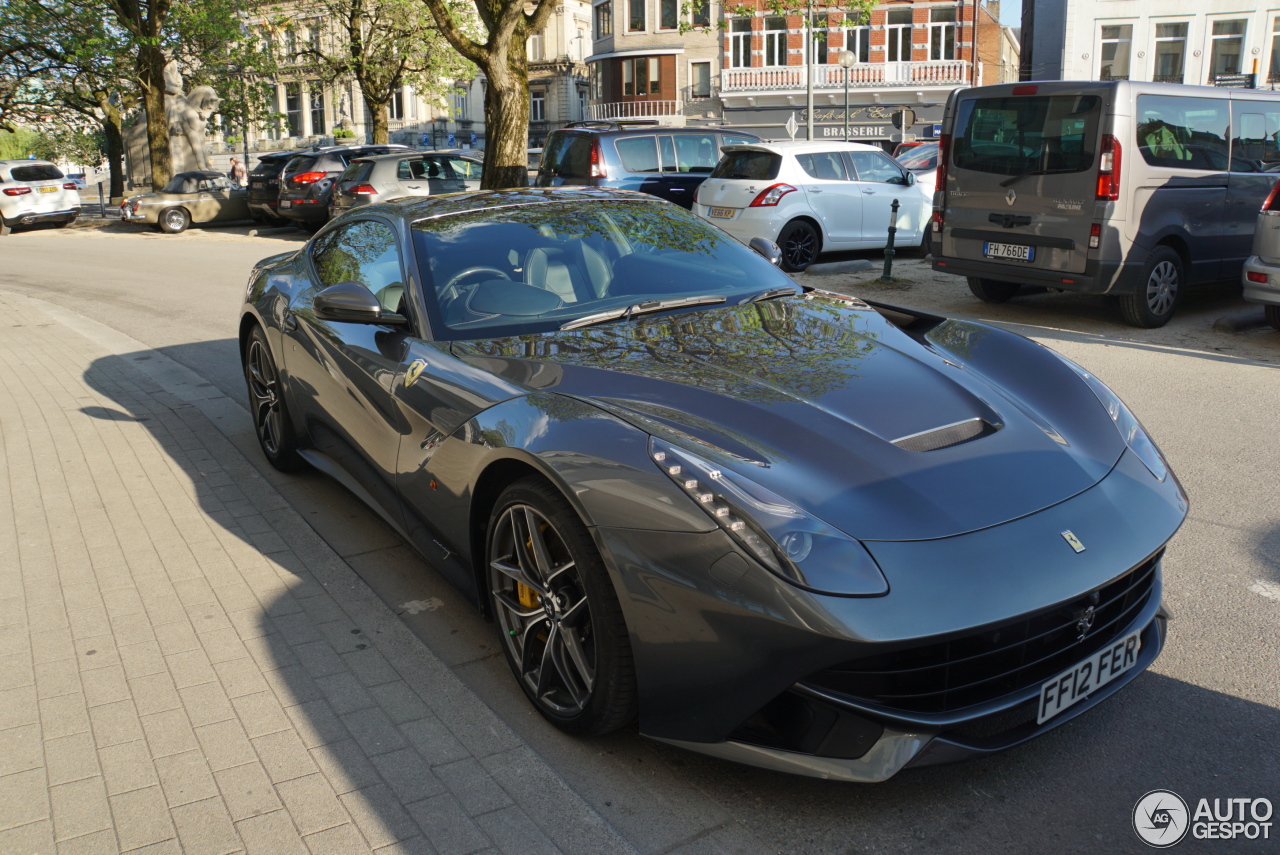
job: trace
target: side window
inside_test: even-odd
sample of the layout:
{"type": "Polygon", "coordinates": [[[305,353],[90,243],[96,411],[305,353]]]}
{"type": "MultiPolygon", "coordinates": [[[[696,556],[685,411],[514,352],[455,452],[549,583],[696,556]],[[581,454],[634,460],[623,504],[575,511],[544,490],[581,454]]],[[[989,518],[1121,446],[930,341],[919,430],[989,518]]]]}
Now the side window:
{"type": "Polygon", "coordinates": [[[1280,162],[1280,105],[1267,102],[1233,101],[1232,108],[1231,172],[1258,172],[1280,162]]]}
{"type": "Polygon", "coordinates": [[[479,180],[481,176],[482,168],[481,164],[475,162],[464,158],[449,158],[447,162],[450,166],[456,178],[467,180],[479,180]]]}
{"type": "Polygon", "coordinates": [[[391,227],[379,221],[361,220],[346,225],[324,236],[312,250],[312,259],[323,288],[346,282],[353,282],[363,285],[371,291],[387,311],[397,312],[404,289],[401,271],[401,259],[395,234],[391,227]]]}
{"type": "Polygon", "coordinates": [[[412,161],[400,161],[397,165],[397,180],[411,180],[414,176],[410,167],[416,162],[412,161]]]}
{"type": "Polygon", "coordinates": [[[851,151],[846,153],[856,172],[856,180],[877,183],[902,183],[903,177],[902,167],[886,155],[877,151],[851,151]]]}
{"type": "Polygon", "coordinates": [[[678,172],[709,175],[719,161],[719,150],[716,144],[716,137],[712,134],[684,134],[674,136],[678,172]]]}
{"type": "Polygon", "coordinates": [[[802,169],[811,177],[823,180],[850,180],[839,152],[821,152],[815,153],[798,154],[796,158],[802,169]]]}
{"type": "Polygon", "coordinates": [[[1144,95],[1137,98],[1137,139],[1140,152],[1147,163],[1156,166],[1188,169],[1211,170],[1225,169],[1228,161],[1228,130],[1230,114],[1227,101],[1218,99],[1144,95]]]}
{"type": "Polygon", "coordinates": [[[615,145],[624,167],[628,172],[639,173],[658,173],[659,167],[655,136],[637,136],[617,139],[615,145]]]}

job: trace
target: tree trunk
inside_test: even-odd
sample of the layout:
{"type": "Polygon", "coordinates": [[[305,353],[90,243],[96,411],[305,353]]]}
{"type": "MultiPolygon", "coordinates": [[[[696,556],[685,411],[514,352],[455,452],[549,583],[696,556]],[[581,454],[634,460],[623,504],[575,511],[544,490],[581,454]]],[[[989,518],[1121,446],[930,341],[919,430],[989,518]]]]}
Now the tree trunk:
{"type": "Polygon", "coordinates": [[[167,114],[165,105],[164,76],[165,56],[158,47],[144,46],[139,49],[138,60],[138,78],[147,120],[147,130],[151,177],[153,191],[158,191],[168,183],[172,176],[172,165],[167,114]]]}
{"type": "Polygon", "coordinates": [[[124,190],[124,178],[123,165],[124,149],[123,136],[118,113],[113,114],[109,113],[100,121],[104,136],[109,172],[109,193],[111,205],[118,205],[123,196],[124,190]]]}
{"type": "Polygon", "coordinates": [[[378,105],[369,102],[372,125],[370,142],[374,144],[387,144],[389,140],[388,119],[388,105],[385,103],[378,105]]]}
{"type": "Polygon", "coordinates": [[[486,190],[528,186],[527,156],[530,101],[524,39],[512,39],[507,56],[498,55],[490,66],[484,69],[489,79],[485,100],[485,126],[486,142],[481,187],[486,190]]]}

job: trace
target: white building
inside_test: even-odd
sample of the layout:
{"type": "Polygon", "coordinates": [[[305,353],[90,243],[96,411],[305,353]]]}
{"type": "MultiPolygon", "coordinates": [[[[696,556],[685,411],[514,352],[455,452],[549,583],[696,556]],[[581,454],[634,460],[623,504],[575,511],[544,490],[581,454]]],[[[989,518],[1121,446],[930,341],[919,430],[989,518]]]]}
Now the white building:
{"type": "Polygon", "coordinates": [[[1024,52],[1029,50],[1031,79],[1126,79],[1208,85],[1253,85],[1268,89],[1280,82],[1280,0],[1048,0],[1037,0],[1030,34],[1023,32],[1024,52]],[[1250,80],[1242,80],[1238,75],[1254,75],[1250,80]]]}

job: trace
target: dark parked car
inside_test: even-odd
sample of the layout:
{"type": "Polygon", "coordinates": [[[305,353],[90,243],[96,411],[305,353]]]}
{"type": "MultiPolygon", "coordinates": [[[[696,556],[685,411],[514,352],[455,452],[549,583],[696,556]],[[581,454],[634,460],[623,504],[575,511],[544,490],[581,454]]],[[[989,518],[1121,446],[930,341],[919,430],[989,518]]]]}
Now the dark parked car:
{"type": "Polygon", "coordinates": [[[643,123],[580,122],[552,132],[544,145],[535,183],[537,187],[591,186],[640,191],[691,208],[696,189],[710,174],[720,159],[722,145],[758,143],[761,139],[753,134],[710,129],[672,128],[643,123]]]}
{"type": "Polygon", "coordinates": [[[329,210],[334,184],[352,160],[358,157],[377,155],[409,150],[407,146],[388,144],[384,145],[338,146],[312,149],[296,153],[285,165],[280,181],[277,214],[307,229],[315,229],[327,222],[330,216],[329,210]]]}
{"type": "Polygon", "coordinates": [[[278,213],[278,200],[281,174],[287,162],[295,156],[296,152],[276,152],[259,157],[258,162],[248,176],[248,205],[251,216],[256,220],[274,224],[279,224],[284,222],[278,213]]]}
{"type": "Polygon", "coordinates": [[[1103,702],[1151,664],[1165,643],[1160,559],[1189,508],[1180,485],[1130,410],[1094,376],[1049,349],[998,328],[800,287],[770,263],[778,247],[760,240],[751,248],[676,206],[637,193],[568,187],[457,194],[366,206],[339,217],[300,250],[265,260],[250,274],[239,344],[262,453],[280,470],[311,464],[370,504],[493,619],[515,680],[541,715],[566,732],[587,735],[618,728],[638,716],[640,733],[695,751],[781,770],[843,780],[882,781],[905,767],[949,762],[1022,743],[1103,702]]]}

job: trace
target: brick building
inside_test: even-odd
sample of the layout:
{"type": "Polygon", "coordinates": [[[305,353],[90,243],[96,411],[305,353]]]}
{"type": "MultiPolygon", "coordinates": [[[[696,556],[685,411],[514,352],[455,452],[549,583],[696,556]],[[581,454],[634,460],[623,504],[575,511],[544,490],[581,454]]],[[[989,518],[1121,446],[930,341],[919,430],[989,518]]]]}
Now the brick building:
{"type": "Polygon", "coordinates": [[[804,139],[808,122],[807,79],[811,72],[814,92],[814,138],[844,138],[846,74],[848,88],[850,139],[890,146],[902,136],[889,121],[897,107],[912,107],[918,122],[905,133],[918,138],[933,136],[934,125],[940,122],[948,94],[955,88],[1017,80],[1017,42],[1009,28],[999,25],[999,0],[984,5],[954,0],[891,0],[876,7],[867,22],[850,26],[840,10],[814,5],[810,49],[806,58],[804,15],[777,16],[764,0],[748,0],[759,9],[752,16],[738,16],[726,11],[719,93],[725,124],[772,138],[786,138],[785,124],[793,114],[800,129],[796,138],[804,139]],[[846,48],[854,54],[855,64],[846,72],[837,59],[846,48]]]}

